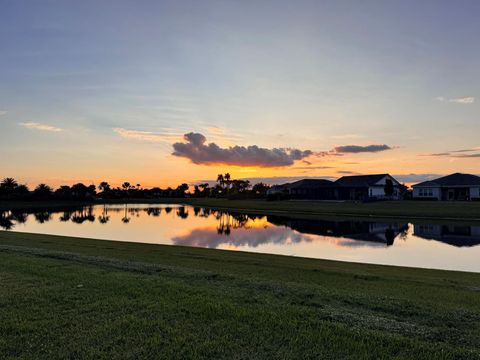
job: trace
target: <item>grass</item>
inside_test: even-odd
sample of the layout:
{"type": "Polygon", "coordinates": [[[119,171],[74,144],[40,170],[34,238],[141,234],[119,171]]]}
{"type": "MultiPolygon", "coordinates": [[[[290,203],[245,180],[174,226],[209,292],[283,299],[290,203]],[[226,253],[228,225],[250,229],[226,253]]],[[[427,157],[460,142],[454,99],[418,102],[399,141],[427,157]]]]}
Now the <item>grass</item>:
{"type": "Polygon", "coordinates": [[[0,358],[5,359],[187,359],[334,359],[480,359],[480,274],[370,265],[204,249],[105,241],[22,233],[0,232],[0,358]]]}
{"type": "MultiPolygon", "coordinates": [[[[180,203],[219,209],[244,211],[249,213],[272,214],[284,214],[298,216],[308,216],[323,217],[327,216],[340,217],[351,217],[390,218],[410,220],[444,220],[480,222],[480,202],[456,202],[434,201],[389,201],[365,203],[357,202],[307,201],[294,201],[236,200],[205,198],[167,198],[163,199],[135,199],[108,201],[106,203],[180,203]]],[[[67,205],[74,206],[86,205],[85,203],[56,201],[52,202],[5,202],[0,202],[0,210],[46,208],[61,208],[67,205]]]]}

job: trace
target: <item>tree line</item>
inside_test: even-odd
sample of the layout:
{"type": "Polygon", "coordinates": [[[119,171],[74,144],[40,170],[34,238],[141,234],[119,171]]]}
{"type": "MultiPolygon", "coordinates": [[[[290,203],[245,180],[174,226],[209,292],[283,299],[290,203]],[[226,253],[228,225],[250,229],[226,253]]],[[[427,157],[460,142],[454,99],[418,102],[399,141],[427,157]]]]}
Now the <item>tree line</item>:
{"type": "Polygon", "coordinates": [[[97,185],[86,185],[82,183],[78,183],[71,186],[63,185],[55,189],[47,184],[41,183],[31,190],[27,185],[18,183],[14,178],[4,178],[0,183],[0,200],[11,200],[28,201],[63,200],[90,201],[106,199],[133,199],[195,197],[238,198],[261,198],[265,197],[269,186],[262,183],[257,183],[252,186],[248,180],[242,180],[232,179],[229,173],[218,175],[216,184],[211,184],[207,182],[196,184],[191,189],[187,183],[183,183],[174,188],[169,187],[164,190],[158,187],[148,188],[144,188],[139,184],[133,184],[129,182],[125,182],[120,186],[114,187],[104,180],[97,185]]]}

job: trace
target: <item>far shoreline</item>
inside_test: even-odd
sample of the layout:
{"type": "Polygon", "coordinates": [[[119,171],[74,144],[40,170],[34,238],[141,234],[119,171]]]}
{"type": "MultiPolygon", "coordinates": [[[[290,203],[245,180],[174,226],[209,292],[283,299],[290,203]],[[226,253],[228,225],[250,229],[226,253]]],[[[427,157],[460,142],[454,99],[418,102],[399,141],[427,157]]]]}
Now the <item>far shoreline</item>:
{"type": "Polygon", "coordinates": [[[327,201],[292,200],[277,201],[255,200],[234,200],[211,198],[157,198],[153,199],[131,198],[129,199],[108,199],[88,201],[34,201],[30,202],[12,201],[0,201],[0,211],[31,209],[61,209],[67,207],[120,204],[177,204],[203,207],[226,211],[237,211],[263,215],[285,215],[291,217],[323,218],[328,217],[357,218],[373,220],[384,220],[433,221],[476,222],[480,222],[480,202],[455,202],[406,200],[400,201],[382,201],[365,203],[348,201],[341,202],[327,201]]]}

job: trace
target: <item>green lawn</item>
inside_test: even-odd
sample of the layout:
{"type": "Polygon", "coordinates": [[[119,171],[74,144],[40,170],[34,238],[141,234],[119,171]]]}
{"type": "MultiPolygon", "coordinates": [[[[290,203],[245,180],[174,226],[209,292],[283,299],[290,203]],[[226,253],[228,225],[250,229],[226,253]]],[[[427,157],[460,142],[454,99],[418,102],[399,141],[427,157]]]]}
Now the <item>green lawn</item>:
{"type": "Polygon", "coordinates": [[[218,359],[362,359],[480,359],[480,274],[368,265],[226,251],[116,242],[5,232],[0,232],[0,358],[43,359],[218,359]]]}

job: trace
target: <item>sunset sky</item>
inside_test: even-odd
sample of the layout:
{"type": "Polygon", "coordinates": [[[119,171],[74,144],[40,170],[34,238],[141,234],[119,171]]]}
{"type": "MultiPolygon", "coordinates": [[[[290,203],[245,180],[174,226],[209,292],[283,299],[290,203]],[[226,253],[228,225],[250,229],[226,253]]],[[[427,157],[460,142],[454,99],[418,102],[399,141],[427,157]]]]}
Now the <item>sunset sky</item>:
{"type": "Polygon", "coordinates": [[[124,181],[162,187],[213,179],[221,172],[230,172],[234,177],[279,182],[294,177],[339,177],[346,174],[389,173],[408,183],[451,172],[480,173],[480,1],[386,1],[266,1],[182,1],[0,0],[0,177],[13,177],[32,186],[44,181],[55,186],[81,181],[94,184],[105,179],[115,186],[124,181]]]}

